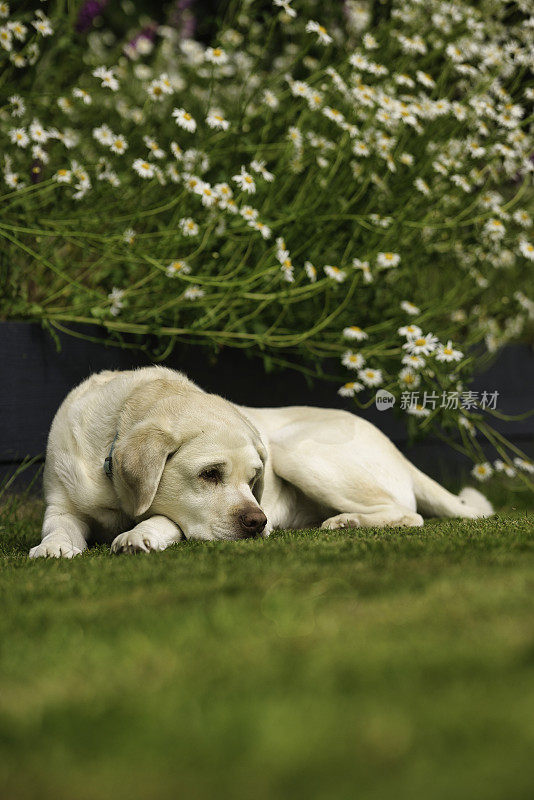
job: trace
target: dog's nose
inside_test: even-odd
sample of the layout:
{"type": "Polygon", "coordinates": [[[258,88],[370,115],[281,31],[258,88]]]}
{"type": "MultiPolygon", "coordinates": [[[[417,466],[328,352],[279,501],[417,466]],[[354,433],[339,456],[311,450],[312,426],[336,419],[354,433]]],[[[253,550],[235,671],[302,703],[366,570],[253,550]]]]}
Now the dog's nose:
{"type": "Polygon", "coordinates": [[[263,530],[267,522],[267,519],[264,513],[260,509],[244,513],[239,516],[239,520],[242,531],[243,538],[249,538],[259,535],[263,530]]]}

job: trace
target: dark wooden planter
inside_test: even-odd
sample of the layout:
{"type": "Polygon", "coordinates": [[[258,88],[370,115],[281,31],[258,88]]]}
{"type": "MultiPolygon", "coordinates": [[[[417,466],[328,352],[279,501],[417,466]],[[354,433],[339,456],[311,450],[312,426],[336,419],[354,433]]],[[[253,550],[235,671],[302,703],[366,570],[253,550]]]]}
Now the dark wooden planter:
{"type": "MultiPolygon", "coordinates": [[[[25,457],[44,455],[48,430],[55,412],[68,391],[94,371],[105,369],[128,369],[152,363],[143,353],[106,346],[65,335],[60,336],[61,348],[59,353],[51,336],[37,324],[21,322],[0,322],[0,478],[12,473],[25,457]]],[[[225,348],[214,363],[202,348],[181,345],[165,364],[183,371],[205,389],[218,393],[235,402],[256,406],[278,406],[292,404],[307,404],[356,410],[351,400],[337,395],[335,384],[317,381],[311,389],[302,375],[293,371],[265,374],[261,359],[247,357],[243,352],[225,348]]],[[[527,346],[517,345],[505,349],[489,369],[477,377],[473,390],[500,391],[498,409],[513,415],[534,408],[534,355],[527,346]]],[[[438,479],[442,479],[447,472],[469,466],[469,462],[438,440],[429,439],[409,446],[403,422],[390,411],[380,412],[373,407],[361,413],[392,438],[412,461],[438,479]]],[[[534,452],[534,417],[521,421],[495,424],[498,429],[530,455],[534,452]]],[[[29,469],[18,485],[24,484],[33,473],[29,469]]],[[[88,333],[95,335],[94,327],[88,333]]]]}

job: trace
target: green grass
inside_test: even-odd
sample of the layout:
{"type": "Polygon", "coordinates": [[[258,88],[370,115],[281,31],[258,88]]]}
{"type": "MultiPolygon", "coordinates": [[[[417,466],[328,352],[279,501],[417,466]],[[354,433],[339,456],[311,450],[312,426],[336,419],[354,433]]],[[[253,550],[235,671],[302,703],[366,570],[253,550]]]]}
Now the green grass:
{"type": "Polygon", "coordinates": [[[97,548],[72,561],[28,561],[27,549],[38,541],[41,502],[8,498],[0,514],[0,797],[48,800],[218,798],[298,798],[386,800],[530,799],[534,793],[534,514],[518,508],[483,521],[429,521],[422,530],[278,533],[265,541],[178,544],[162,554],[111,557],[105,548],[97,548]]]}

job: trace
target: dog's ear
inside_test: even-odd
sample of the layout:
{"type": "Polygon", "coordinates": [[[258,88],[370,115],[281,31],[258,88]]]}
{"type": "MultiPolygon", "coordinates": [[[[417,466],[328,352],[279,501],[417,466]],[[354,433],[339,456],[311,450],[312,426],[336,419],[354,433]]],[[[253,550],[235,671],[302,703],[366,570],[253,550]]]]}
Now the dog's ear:
{"type": "Polygon", "coordinates": [[[163,430],[153,423],[143,422],[135,425],[123,436],[119,436],[113,454],[113,466],[114,484],[125,511],[135,518],[145,513],[153,502],[168,456],[177,450],[179,445],[175,437],[170,432],[163,430]]]}

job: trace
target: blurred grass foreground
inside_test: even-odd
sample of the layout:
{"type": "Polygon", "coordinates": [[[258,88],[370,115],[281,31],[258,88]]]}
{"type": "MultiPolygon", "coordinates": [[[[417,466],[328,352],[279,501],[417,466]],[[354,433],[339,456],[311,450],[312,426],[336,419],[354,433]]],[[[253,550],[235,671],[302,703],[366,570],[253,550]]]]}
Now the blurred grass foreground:
{"type": "Polygon", "coordinates": [[[534,598],[534,516],[510,507],[492,519],[429,521],[422,530],[277,533],[267,540],[181,544],[149,556],[112,557],[107,548],[93,549],[72,561],[27,560],[27,551],[38,539],[43,504],[11,498],[3,504],[0,520],[0,795],[11,800],[69,800],[209,798],[278,798],[440,800],[526,800],[534,793],[534,598]]]}

